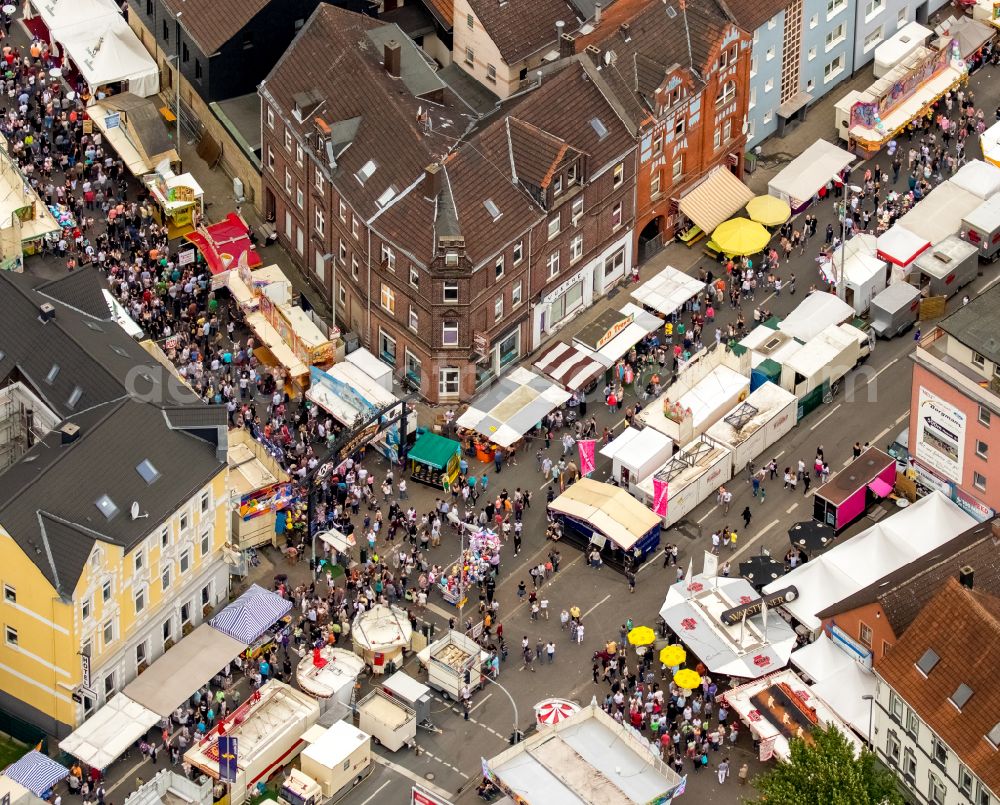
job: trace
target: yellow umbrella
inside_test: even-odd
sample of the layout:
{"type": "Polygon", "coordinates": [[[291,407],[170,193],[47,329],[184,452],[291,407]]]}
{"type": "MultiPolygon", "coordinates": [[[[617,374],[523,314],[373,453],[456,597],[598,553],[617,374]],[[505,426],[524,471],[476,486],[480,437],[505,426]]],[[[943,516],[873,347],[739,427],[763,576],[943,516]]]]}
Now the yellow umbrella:
{"type": "Polygon", "coordinates": [[[681,688],[689,690],[693,690],[701,685],[702,680],[699,674],[692,669],[685,668],[678,671],[674,676],[674,682],[681,688]]]}
{"type": "Polygon", "coordinates": [[[767,227],[779,226],[787,221],[791,215],[790,206],[785,201],[770,195],[760,195],[751,200],[746,206],[750,219],[767,227]]]}
{"type": "Polygon", "coordinates": [[[654,643],[656,638],[655,632],[649,627],[645,626],[640,626],[632,629],[628,634],[628,642],[634,646],[645,646],[654,643]]]}
{"type": "Polygon", "coordinates": [[[660,662],[665,666],[672,667],[681,665],[686,659],[686,652],[682,646],[675,644],[664,647],[661,651],[659,655],[660,662]]]}
{"type": "Polygon", "coordinates": [[[730,255],[746,255],[755,254],[763,250],[771,239],[770,233],[760,224],[745,218],[735,218],[724,222],[712,233],[712,240],[723,253],[730,255]]]}

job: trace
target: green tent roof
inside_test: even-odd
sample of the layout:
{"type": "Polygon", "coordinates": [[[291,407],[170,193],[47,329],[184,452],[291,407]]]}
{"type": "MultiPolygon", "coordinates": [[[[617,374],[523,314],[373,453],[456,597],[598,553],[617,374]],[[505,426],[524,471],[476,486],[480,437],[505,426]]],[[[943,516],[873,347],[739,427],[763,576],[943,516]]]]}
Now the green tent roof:
{"type": "Polygon", "coordinates": [[[460,452],[461,446],[459,442],[439,435],[430,431],[425,431],[416,441],[409,452],[409,458],[420,463],[439,469],[444,469],[447,465],[452,456],[460,452]]]}

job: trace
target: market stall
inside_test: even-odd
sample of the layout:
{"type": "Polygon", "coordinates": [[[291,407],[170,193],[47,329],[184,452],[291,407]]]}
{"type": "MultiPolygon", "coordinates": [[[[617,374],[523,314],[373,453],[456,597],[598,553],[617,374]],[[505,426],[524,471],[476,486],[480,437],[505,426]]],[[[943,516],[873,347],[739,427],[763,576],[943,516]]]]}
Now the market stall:
{"type": "Polygon", "coordinates": [[[1000,193],[1000,167],[977,159],[973,159],[968,161],[950,177],[949,182],[985,201],[1000,193]]]}
{"type": "Polygon", "coordinates": [[[704,500],[715,494],[719,486],[729,481],[733,474],[733,464],[729,448],[704,434],[686,445],[667,461],[665,465],[639,484],[638,494],[650,507],[657,503],[656,489],[658,481],[666,484],[664,517],[663,525],[670,526],[677,522],[704,500]]]}
{"type": "MultiPolygon", "coordinates": [[[[231,212],[219,222],[207,225],[190,226],[190,221],[184,227],[185,238],[198,248],[213,276],[213,288],[222,287],[226,281],[226,276],[230,269],[239,267],[241,264],[250,269],[260,266],[262,261],[251,240],[249,226],[239,213],[231,212]]],[[[201,192],[199,186],[195,195],[201,192]]]]}
{"type": "Polygon", "coordinates": [[[595,385],[607,370],[607,366],[597,360],[592,351],[578,346],[560,341],[556,341],[544,349],[534,362],[533,367],[569,391],[575,391],[595,385]]]}
{"type": "Polygon", "coordinates": [[[327,645],[306,652],[296,667],[296,681],[300,690],[319,701],[321,714],[332,707],[349,708],[357,678],[363,672],[365,663],[361,658],[351,651],[327,645]]]}
{"type": "MultiPolygon", "coordinates": [[[[2,145],[0,149],[0,269],[21,271],[23,264],[23,256],[39,252],[44,238],[60,232],[63,225],[41,199],[10,156],[6,147],[6,140],[0,138],[2,145]]],[[[72,215],[67,209],[65,218],[69,228],[76,225],[72,215]]],[[[62,218],[63,213],[56,208],[62,218]]]]}
{"type": "Polygon", "coordinates": [[[6,767],[3,771],[3,775],[28,789],[37,797],[53,798],[50,793],[56,784],[69,776],[70,770],[35,748],[23,755],[17,760],[6,767]]]}
{"type": "Polygon", "coordinates": [[[180,158],[156,102],[152,99],[142,97],[130,92],[124,92],[93,101],[87,106],[87,116],[110,144],[132,174],[139,177],[154,173],[163,166],[168,168],[180,164],[180,158]]]}
{"type": "Polygon", "coordinates": [[[787,317],[781,320],[778,329],[805,344],[831,325],[836,325],[852,319],[854,315],[852,307],[834,294],[820,291],[816,291],[806,296],[787,317]]]}
{"type": "Polygon", "coordinates": [[[670,438],[654,429],[648,428],[641,430],[628,426],[625,430],[599,451],[601,455],[612,459],[612,476],[622,487],[634,493],[639,483],[650,475],[668,459],[673,452],[674,444],[670,438]]]}
{"type": "Polygon", "coordinates": [[[457,607],[464,607],[470,587],[484,581],[498,570],[500,563],[500,549],[503,543],[497,534],[487,529],[479,529],[469,535],[467,545],[457,561],[446,568],[437,582],[439,593],[446,602],[457,607]]]}
{"type": "Polygon", "coordinates": [[[671,266],[666,266],[663,270],[633,290],[630,295],[641,305],[667,317],[681,311],[685,303],[694,298],[705,289],[705,283],[671,266]]]}
{"type": "Polygon", "coordinates": [[[766,382],[751,393],[744,401],[739,403],[706,431],[706,435],[729,449],[733,475],[738,474],[751,462],[759,458],[766,459],[765,451],[792,429],[796,422],[797,401],[794,395],[773,382],[766,382]]]}
{"type": "Polygon", "coordinates": [[[96,95],[99,88],[120,83],[132,94],[142,97],[155,96],[159,90],[159,72],[156,62],[148,53],[125,19],[119,14],[95,20],[84,26],[76,25],[69,28],[57,28],[52,31],[52,36],[60,45],[90,89],[92,95],[96,95]]]}
{"type": "Polygon", "coordinates": [[[792,665],[813,681],[809,686],[809,690],[829,705],[835,714],[854,729],[856,734],[867,737],[870,724],[868,700],[876,694],[876,678],[870,668],[848,653],[841,643],[836,643],[823,632],[816,641],[794,651],[790,659],[792,665]]]}
{"type": "Polygon", "coordinates": [[[621,488],[584,477],[572,485],[548,505],[549,511],[563,524],[563,539],[579,545],[585,549],[592,545],[598,548],[605,563],[620,569],[629,561],[642,560],[650,555],[660,543],[661,519],[621,488]]]}
{"type": "Polygon", "coordinates": [[[1000,120],[988,128],[980,136],[980,143],[985,162],[1000,168],[1000,120]]]}
{"type": "Polygon", "coordinates": [[[80,762],[100,770],[106,769],[147,733],[162,718],[159,714],[148,709],[121,693],[116,693],[110,697],[100,709],[59,742],[59,749],[80,762]]]}
{"type": "Polygon", "coordinates": [[[56,39],[54,31],[69,32],[99,24],[115,17],[121,17],[121,10],[113,0],[75,0],[71,3],[54,0],[30,0],[25,5],[24,19],[26,26],[33,36],[45,41],[56,39]]]}
{"type": "Polygon", "coordinates": [[[407,457],[410,463],[410,477],[419,482],[448,492],[458,476],[461,447],[459,442],[439,435],[431,431],[425,431],[416,440],[408,452],[407,457]]]}
{"type": "Polygon", "coordinates": [[[959,53],[966,62],[970,74],[982,64],[984,54],[987,44],[993,40],[997,33],[997,28],[986,21],[963,15],[950,17],[941,23],[944,35],[954,37],[958,44],[959,53]]]}
{"type": "Polygon", "coordinates": [[[819,139],[809,146],[768,182],[768,193],[789,203],[793,213],[800,212],[844,170],[855,162],[855,157],[849,152],[823,139],[819,139]]]}
{"type": "Polygon", "coordinates": [[[760,597],[749,582],[741,578],[697,575],[689,580],[685,579],[670,586],[659,614],[690,652],[700,660],[712,674],[720,674],[741,679],[753,679],[786,666],[796,643],[796,635],[791,626],[775,613],[765,614],[758,602],[760,597]]]}
{"type": "Polygon", "coordinates": [[[406,612],[398,607],[376,604],[370,609],[359,612],[352,625],[353,650],[376,675],[392,674],[402,666],[404,652],[409,648],[412,635],[412,628],[406,612]]]}
{"type": "Polygon", "coordinates": [[[679,211],[703,231],[709,234],[724,221],[745,206],[754,196],[753,192],[744,185],[727,167],[722,166],[709,173],[702,181],[684,194],[679,201],[679,211]]]}
{"type": "Polygon", "coordinates": [[[241,550],[269,543],[276,545],[275,523],[278,511],[286,509],[295,501],[295,495],[291,478],[261,443],[247,429],[235,428],[229,431],[227,457],[228,468],[227,489],[231,499],[239,501],[239,507],[232,517],[232,543],[241,550]]]}
{"type": "Polygon", "coordinates": [[[392,367],[380,359],[364,347],[359,347],[346,355],[346,361],[360,369],[378,385],[389,392],[393,392],[392,367]]]}
{"type": "Polygon", "coordinates": [[[818,727],[835,726],[853,746],[855,754],[860,754],[863,744],[825,701],[808,688],[804,680],[791,669],[785,669],[725,692],[722,697],[731,709],[749,729],[753,738],[761,744],[760,758],[765,761],[773,756],[781,760],[788,760],[790,753],[789,743],[792,738],[799,738],[811,744],[811,732],[818,727]]]}
{"type": "Polygon", "coordinates": [[[818,632],[822,624],[817,614],[912,562],[931,553],[978,522],[939,491],[932,491],[911,505],[881,520],[855,536],[841,540],[825,553],[793,569],[780,579],[764,588],[766,594],[793,585],[800,591],[797,599],[783,604],[784,610],[811,632],[818,632]]]}
{"type": "Polygon", "coordinates": [[[821,263],[821,270],[830,284],[837,288],[838,297],[852,307],[856,315],[861,316],[868,312],[872,298],[885,288],[888,280],[888,264],[877,256],[877,239],[874,235],[858,234],[834,251],[828,261],[821,263]],[[843,272],[843,282],[836,281],[843,272]]]}
{"type": "Polygon", "coordinates": [[[984,200],[972,192],[964,189],[952,181],[948,180],[941,183],[896,221],[895,226],[902,227],[928,241],[932,247],[960,230],[963,217],[978,207],[984,200]]]}
{"type": "Polygon", "coordinates": [[[814,519],[839,531],[863,515],[871,504],[890,495],[895,484],[896,460],[879,449],[869,448],[827,482],[816,489],[814,497],[814,519]]]}
{"type": "Polygon", "coordinates": [[[610,310],[598,316],[594,321],[580,329],[574,337],[574,344],[592,352],[596,360],[608,368],[627,354],[642,339],[662,326],[662,320],[631,303],[626,303],[619,311],[610,310]]]}
{"type": "MultiPolygon", "coordinates": [[[[153,172],[142,177],[143,183],[157,205],[152,208],[154,220],[160,225],[167,224],[169,239],[185,236],[197,245],[202,245],[195,240],[196,230],[201,231],[200,220],[204,213],[204,192],[192,174],[188,173],[177,175],[170,171],[166,173],[153,172]]],[[[209,254],[205,254],[206,264],[216,273],[209,254]]],[[[259,257],[256,263],[250,265],[259,265],[259,257]]]]}
{"type": "Polygon", "coordinates": [[[488,461],[492,459],[489,443],[508,448],[515,443],[554,409],[565,403],[570,398],[570,393],[557,387],[553,383],[522,367],[518,367],[502,377],[488,390],[474,400],[456,422],[459,428],[475,431],[487,440],[483,451],[479,454],[480,460],[488,461]]]}
{"type": "Polygon", "coordinates": [[[242,310],[249,312],[259,310],[260,296],[266,296],[276,306],[291,304],[294,294],[292,285],[278,265],[269,265],[249,271],[249,278],[244,270],[228,271],[226,275],[226,285],[242,310]]]}
{"type": "Polygon", "coordinates": [[[917,234],[897,223],[877,238],[877,255],[893,266],[893,280],[905,278],[911,264],[920,254],[931,246],[930,242],[927,238],[917,234]]]}

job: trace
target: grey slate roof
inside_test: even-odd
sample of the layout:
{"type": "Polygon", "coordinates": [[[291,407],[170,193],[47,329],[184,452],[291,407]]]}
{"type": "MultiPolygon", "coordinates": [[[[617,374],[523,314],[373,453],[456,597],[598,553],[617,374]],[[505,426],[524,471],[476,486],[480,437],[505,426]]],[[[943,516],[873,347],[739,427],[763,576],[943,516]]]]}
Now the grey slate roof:
{"type": "Polygon", "coordinates": [[[36,286],[36,290],[53,302],[57,301],[97,319],[111,322],[111,310],[103,291],[106,287],[106,283],[96,269],[86,266],[57,279],[36,286]]]}
{"type": "Polygon", "coordinates": [[[0,523],[63,598],[71,597],[96,540],[123,547],[128,552],[150,534],[225,467],[225,409],[221,406],[198,406],[206,425],[210,419],[221,442],[217,444],[168,426],[161,408],[125,397],[101,404],[68,419],[81,428],[77,440],[63,445],[60,430],[53,431],[0,477],[0,523]],[[160,475],[149,485],[135,468],[144,460],[150,461],[160,475]],[[95,503],[106,494],[118,509],[108,518],[95,503]],[[129,509],[137,501],[143,518],[132,520],[129,509]]]}
{"type": "Polygon", "coordinates": [[[994,286],[941,320],[939,327],[966,346],[982,355],[992,362],[1000,364],[1000,286],[994,286]]]}

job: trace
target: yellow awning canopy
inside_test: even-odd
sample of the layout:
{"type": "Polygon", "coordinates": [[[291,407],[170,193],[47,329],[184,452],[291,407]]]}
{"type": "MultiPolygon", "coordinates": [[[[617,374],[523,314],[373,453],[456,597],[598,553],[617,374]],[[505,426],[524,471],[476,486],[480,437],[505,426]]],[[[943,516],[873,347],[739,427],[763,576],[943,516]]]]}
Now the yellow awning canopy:
{"type": "Polygon", "coordinates": [[[710,233],[724,221],[740,210],[754,198],[754,193],[726,168],[719,168],[680,200],[679,210],[705,232],[710,233]]]}

